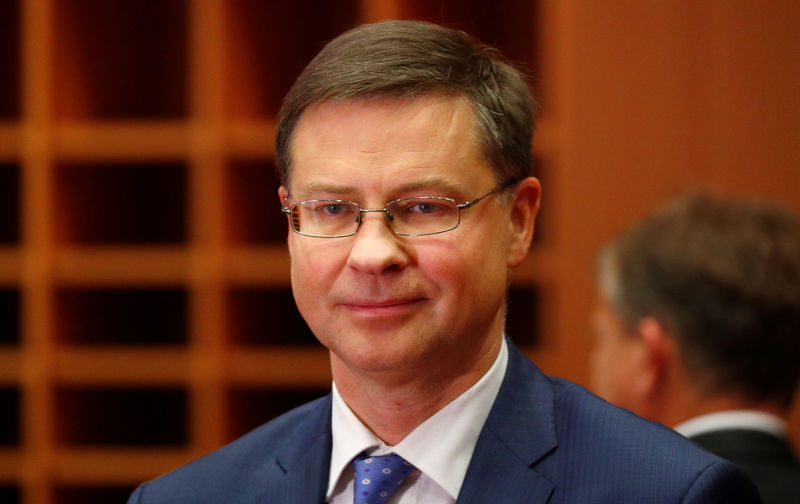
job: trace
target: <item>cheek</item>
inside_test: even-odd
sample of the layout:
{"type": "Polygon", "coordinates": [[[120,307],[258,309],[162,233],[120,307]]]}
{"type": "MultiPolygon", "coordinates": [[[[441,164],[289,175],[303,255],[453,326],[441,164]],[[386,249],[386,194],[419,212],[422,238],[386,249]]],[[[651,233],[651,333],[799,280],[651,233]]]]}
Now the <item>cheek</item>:
{"type": "Polygon", "coordinates": [[[618,402],[620,398],[620,394],[623,380],[624,368],[623,364],[619,359],[618,348],[613,343],[610,338],[606,337],[598,337],[593,350],[591,358],[591,366],[592,380],[594,391],[611,402],[618,402]]]}
{"type": "Polygon", "coordinates": [[[445,249],[429,250],[419,254],[419,269],[432,288],[437,290],[433,294],[439,296],[442,302],[438,304],[439,309],[452,319],[468,320],[482,312],[495,312],[501,304],[505,295],[507,271],[505,262],[495,260],[495,254],[487,254],[485,250],[475,249],[469,250],[452,246],[445,249]]]}
{"type": "Polygon", "coordinates": [[[593,390],[599,395],[609,400],[614,401],[610,393],[612,388],[609,386],[607,349],[600,342],[596,342],[592,352],[590,360],[591,374],[591,381],[593,390]]]}
{"type": "Polygon", "coordinates": [[[291,281],[296,302],[304,316],[308,315],[306,309],[312,309],[315,303],[321,303],[324,299],[324,294],[329,291],[331,285],[334,281],[343,261],[335,250],[331,250],[327,243],[298,243],[290,237],[289,243],[289,251],[291,259],[291,281]]]}
{"type": "Polygon", "coordinates": [[[596,393],[611,402],[619,406],[630,409],[636,403],[631,397],[636,375],[635,368],[636,362],[632,354],[633,350],[630,346],[617,342],[607,342],[595,348],[592,357],[592,384],[596,393]]]}
{"type": "Polygon", "coordinates": [[[464,291],[474,284],[474,270],[475,258],[449,243],[441,246],[427,246],[418,250],[417,257],[417,267],[425,280],[436,285],[445,293],[464,291]]]}

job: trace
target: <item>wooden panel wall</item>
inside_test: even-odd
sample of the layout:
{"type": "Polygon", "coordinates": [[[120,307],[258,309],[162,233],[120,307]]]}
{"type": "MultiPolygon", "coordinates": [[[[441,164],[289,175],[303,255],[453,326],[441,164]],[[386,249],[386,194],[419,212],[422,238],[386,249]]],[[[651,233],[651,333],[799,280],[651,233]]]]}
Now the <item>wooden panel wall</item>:
{"type": "MultiPolygon", "coordinates": [[[[585,384],[588,379],[587,357],[591,346],[587,316],[594,299],[592,258],[598,246],[637,218],[653,209],[666,199],[688,189],[705,188],[724,194],[762,198],[779,202],[800,213],[800,43],[800,4],[789,0],[764,3],[747,0],[641,2],[618,0],[583,2],[579,0],[558,4],[558,34],[559,118],[559,182],[550,198],[558,205],[553,217],[560,232],[558,247],[560,260],[557,284],[565,291],[556,316],[562,322],[553,369],[585,384]]],[[[800,408],[796,408],[790,428],[800,442],[800,408]]]]}

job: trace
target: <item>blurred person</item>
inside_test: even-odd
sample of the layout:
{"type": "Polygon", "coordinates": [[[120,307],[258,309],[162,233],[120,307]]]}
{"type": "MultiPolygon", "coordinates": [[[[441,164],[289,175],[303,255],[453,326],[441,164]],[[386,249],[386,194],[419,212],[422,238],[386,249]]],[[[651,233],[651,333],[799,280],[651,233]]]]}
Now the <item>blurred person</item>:
{"type": "Polygon", "coordinates": [[[522,76],[493,50],[472,40],[466,34],[424,22],[396,21],[360,26],[334,39],[307,66],[286,97],[278,121],[276,147],[281,183],[278,196],[287,217],[292,289],[299,310],[318,340],[329,349],[333,381],[332,394],[280,416],[215,452],[136,489],[130,504],[233,503],[410,503],[443,504],[479,502],[641,503],[759,502],[755,488],[737,466],[705,452],[672,431],[614,407],[570,382],[545,376],[503,335],[509,270],[524,261],[532,240],[540,193],[539,181],[532,176],[531,147],[534,102],[522,76]]]}
{"type": "Polygon", "coordinates": [[[606,245],[598,256],[599,303],[594,321],[597,340],[593,355],[593,382],[596,392],[613,402],[647,418],[667,424],[710,451],[742,466],[758,486],[765,503],[800,503],[800,465],[786,436],[787,421],[800,376],[800,221],[786,210],[762,202],[722,198],[700,193],[687,194],[643,220],[606,245]]]}

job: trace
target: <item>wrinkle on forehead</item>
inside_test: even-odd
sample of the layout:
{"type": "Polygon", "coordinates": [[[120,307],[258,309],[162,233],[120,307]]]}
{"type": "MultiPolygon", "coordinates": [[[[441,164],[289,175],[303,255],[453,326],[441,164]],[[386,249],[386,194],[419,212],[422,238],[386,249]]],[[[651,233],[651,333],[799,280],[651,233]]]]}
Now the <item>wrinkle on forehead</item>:
{"type": "Polygon", "coordinates": [[[462,118],[459,116],[464,114],[465,108],[457,106],[450,107],[448,111],[448,117],[440,119],[447,122],[447,130],[441,138],[441,141],[438,148],[435,153],[432,161],[433,163],[438,162],[439,158],[443,155],[443,152],[451,146],[458,134],[459,130],[457,127],[459,120],[468,120],[471,118],[462,118]]]}
{"type": "MultiPolygon", "coordinates": [[[[470,124],[470,133],[474,128],[474,118],[471,105],[467,99],[461,96],[425,95],[410,101],[404,101],[392,98],[353,99],[334,103],[323,102],[310,107],[301,117],[298,128],[313,115],[330,115],[337,117],[348,113],[348,108],[357,110],[359,114],[364,116],[364,121],[370,121],[370,116],[389,115],[397,117],[392,126],[371,137],[369,144],[360,146],[357,152],[369,155],[382,153],[401,144],[406,152],[436,152],[444,149],[458,133],[457,125],[464,121],[470,124]],[[419,133],[425,131],[430,142],[421,144],[419,133]],[[408,144],[416,144],[417,149],[413,148],[408,144]],[[442,108],[441,104],[453,104],[442,108]]],[[[320,144],[324,144],[330,139],[319,135],[316,139],[320,144]]],[[[478,148],[477,144],[471,143],[470,147],[478,148]]],[[[469,136],[468,140],[474,140],[474,136],[469,136]]],[[[369,139],[362,137],[361,141],[369,139]]]]}
{"type": "Polygon", "coordinates": [[[468,168],[476,168],[476,159],[482,164],[481,150],[475,139],[475,124],[471,105],[465,97],[429,95],[407,102],[389,98],[379,99],[358,99],[335,103],[321,103],[304,112],[296,131],[294,146],[295,174],[306,173],[305,182],[292,177],[299,184],[296,196],[305,193],[356,194],[365,187],[346,179],[357,173],[366,173],[370,178],[370,186],[400,191],[438,186],[465,185],[458,180],[433,182],[429,177],[431,168],[462,163],[468,168]]]}
{"type": "MultiPolygon", "coordinates": [[[[425,128],[417,128],[417,132],[421,131],[426,132],[428,141],[417,151],[408,148],[406,152],[424,152],[431,156],[430,163],[436,163],[444,155],[449,155],[454,150],[458,151],[460,156],[465,156],[472,153],[477,147],[471,134],[464,137],[463,132],[467,131],[472,132],[474,123],[471,106],[465,98],[458,96],[434,96],[427,99],[428,103],[414,111],[414,114],[408,117],[405,123],[407,125],[423,124],[425,128]],[[470,126],[465,130],[460,126],[465,123],[470,126]],[[451,106],[442,107],[443,103],[451,106]]],[[[398,128],[403,129],[402,123],[398,122],[398,128]]],[[[390,144],[391,140],[387,140],[386,145],[390,144]]]]}

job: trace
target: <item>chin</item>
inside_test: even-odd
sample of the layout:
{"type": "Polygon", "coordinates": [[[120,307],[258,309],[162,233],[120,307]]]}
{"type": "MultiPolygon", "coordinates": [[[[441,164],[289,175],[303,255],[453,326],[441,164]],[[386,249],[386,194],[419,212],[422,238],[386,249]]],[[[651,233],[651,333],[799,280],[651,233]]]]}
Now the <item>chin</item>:
{"type": "Polygon", "coordinates": [[[413,369],[426,364],[430,359],[431,349],[419,341],[398,339],[395,332],[395,338],[382,338],[380,334],[376,335],[372,333],[362,335],[358,340],[345,343],[339,342],[328,347],[337,358],[349,368],[375,372],[404,370],[413,369]]]}

